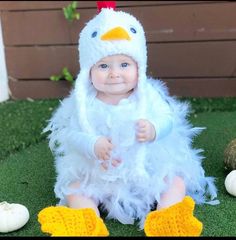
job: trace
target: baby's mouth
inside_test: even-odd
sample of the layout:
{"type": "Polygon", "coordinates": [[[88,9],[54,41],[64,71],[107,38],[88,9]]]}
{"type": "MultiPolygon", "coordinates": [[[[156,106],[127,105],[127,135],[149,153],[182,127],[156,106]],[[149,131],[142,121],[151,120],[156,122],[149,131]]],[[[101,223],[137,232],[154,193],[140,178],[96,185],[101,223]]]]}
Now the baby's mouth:
{"type": "Polygon", "coordinates": [[[113,83],[109,83],[106,85],[114,85],[123,84],[123,82],[117,82],[113,83]]]}

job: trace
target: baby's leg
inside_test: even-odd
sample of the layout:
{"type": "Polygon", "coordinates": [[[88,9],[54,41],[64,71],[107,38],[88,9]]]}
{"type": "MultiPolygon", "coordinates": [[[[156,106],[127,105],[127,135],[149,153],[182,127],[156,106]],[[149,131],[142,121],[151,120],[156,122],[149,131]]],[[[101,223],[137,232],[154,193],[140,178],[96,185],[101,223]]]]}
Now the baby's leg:
{"type": "Polygon", "coordinates": [[[161,197],[160,201],[157,206],[157,209],[166,208],[177,203],[182,201],[185,196],[186,192],[185,184],[182,178],[177,176],[175,177],[174,177],[172,182],[168,190],[161,195],[161,197]]]}
{"type": "MultiPolygon", "coordinates": [[[[84,208],[91,208],[95,210],[96,214],[100,217],[100,214],[97,206],[94,200],[88,197],[82,195],[76,194],[69,194],[71,195],[67,195],[66,198],[68,206],[68,207],[73,208],[79,209],[84,208]]],[[[78,188],[80,184],[79,182],[72,182],[69,187],[73,189],[74,188],[78,188]]]]}

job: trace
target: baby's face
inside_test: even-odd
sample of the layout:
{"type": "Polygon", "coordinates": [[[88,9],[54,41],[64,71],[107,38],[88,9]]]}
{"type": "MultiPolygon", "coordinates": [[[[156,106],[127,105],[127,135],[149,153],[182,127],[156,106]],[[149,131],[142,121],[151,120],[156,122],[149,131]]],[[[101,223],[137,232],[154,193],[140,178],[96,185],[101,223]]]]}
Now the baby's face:
{"type": "Polygon", "coordinates": [[[95,89],[99,92],[103,94],[112,95],[120,95],[128,93],[136,87],[138,80],[138,70],[137,63],[130,57],[126,55],[113,55],[104,58],[97,62],[91,69],[91,80],[95,89]]]}

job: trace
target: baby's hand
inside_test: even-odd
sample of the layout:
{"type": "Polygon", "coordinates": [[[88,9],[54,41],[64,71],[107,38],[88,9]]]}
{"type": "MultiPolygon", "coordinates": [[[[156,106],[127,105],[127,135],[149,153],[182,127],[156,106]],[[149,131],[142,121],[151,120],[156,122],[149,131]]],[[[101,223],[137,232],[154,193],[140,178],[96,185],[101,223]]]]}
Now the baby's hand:
{"type": "MultiPolygon", "coordinates": [[[[102,165],[104,169],[107,169],[109,164],[109,162],[108,162],[111,156],[111,152],[114,147],[114,146],[111,141],[111,140],[105,137],[100,137],[96,142],[94,147],[95,153],[98,159],[104,161],[100,164],[102,165]]],[[[118,166],[121,161],[118,159],[112,159],[112,164],[114,167],[118,166]]]]}
{"type": "Polygon", "coordinates": [[[155,139],[156,135],[155,127],[149,121],[145,119],[139,119],[137,122],[137,126],[136,137],[139,142],[151,141],[155,139]]]}
{"type": "Polygon", "coordinates": [[[114,147],[112,143],[111,144],[111,140],[105,137],[100,137],[96,142],[94,147],[95,153],[98,159],[102,160],[106,161],[104,160],[108,160],[110,159],[110,155],[111,151],[113,148],[114,147]]]}

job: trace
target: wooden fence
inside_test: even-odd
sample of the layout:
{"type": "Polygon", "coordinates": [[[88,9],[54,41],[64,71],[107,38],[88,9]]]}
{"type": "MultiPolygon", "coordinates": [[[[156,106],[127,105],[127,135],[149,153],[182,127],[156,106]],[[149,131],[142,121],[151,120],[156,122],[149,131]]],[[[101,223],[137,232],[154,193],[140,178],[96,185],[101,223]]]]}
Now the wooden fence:
{"type": "MultiPolygon", "coordinates": [[[[158,78],[166,82],[171,94],[179,96],[209,97],[236,96],[236,2],[230,1],[117,1],[117,9],[131,13],[138,18],[144,27],[146,34],[148,46],[148,74],[155,78],[158,78]]],[[[85,23],[97,13],[96,1],[78,1],[78,11],[80,15],[80,20],[69,23],[63,15],[62,8],[72,2],[65,1],[1,1],[0,10],[8,76],[12,98],[20,99],[31,98],[47,98],[64,97],[69,93],[70,87],[67,81],[53,82],[49,80],[50,76],[61,72],[62,68],[66,66],[75,77],[79,71],[77,43],[79,34],[85,23]]]]}

